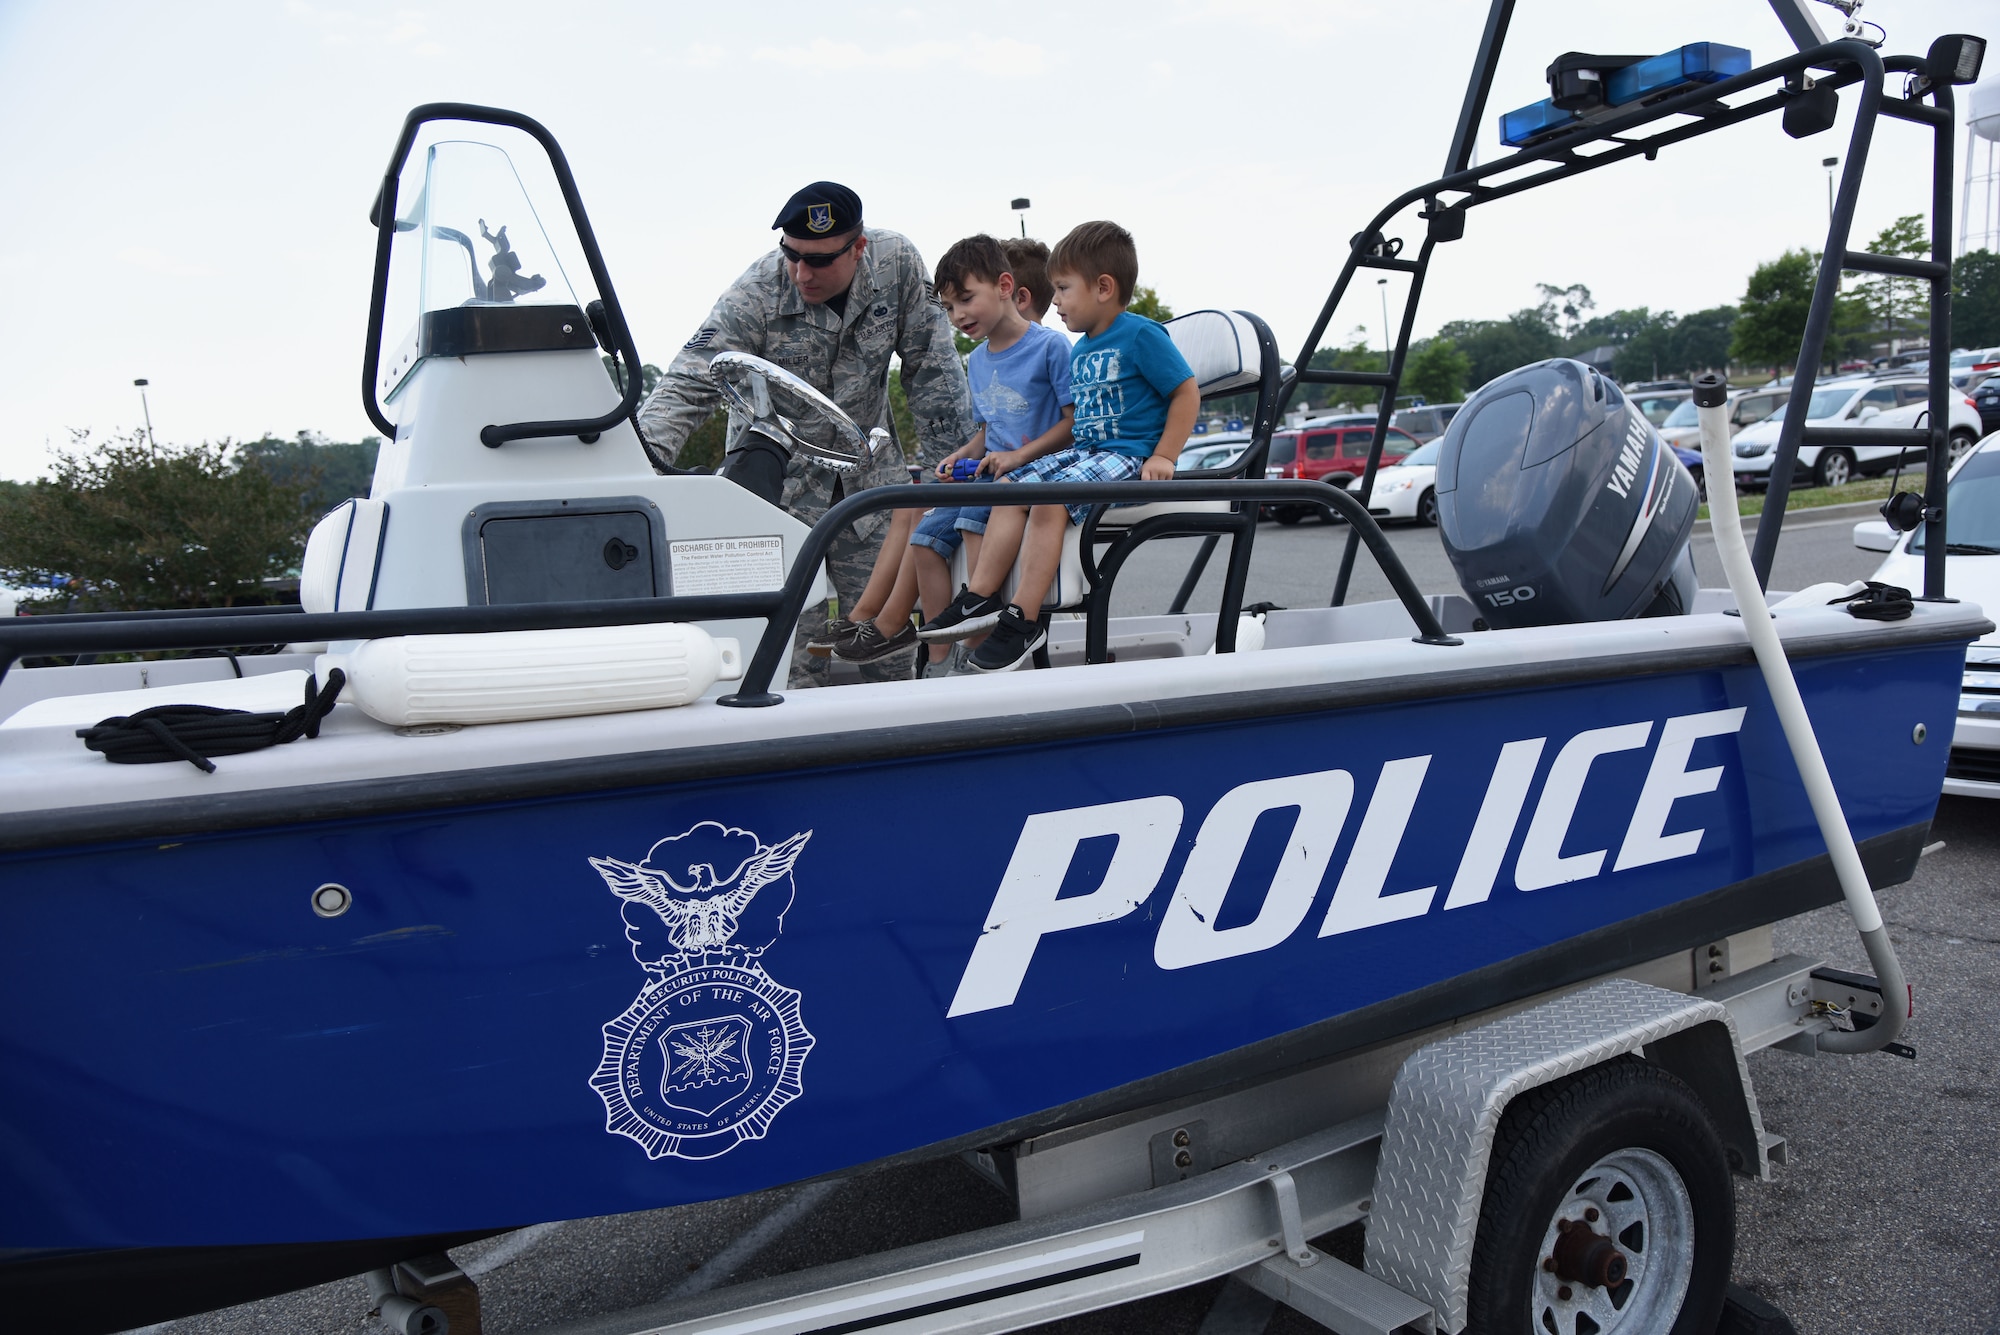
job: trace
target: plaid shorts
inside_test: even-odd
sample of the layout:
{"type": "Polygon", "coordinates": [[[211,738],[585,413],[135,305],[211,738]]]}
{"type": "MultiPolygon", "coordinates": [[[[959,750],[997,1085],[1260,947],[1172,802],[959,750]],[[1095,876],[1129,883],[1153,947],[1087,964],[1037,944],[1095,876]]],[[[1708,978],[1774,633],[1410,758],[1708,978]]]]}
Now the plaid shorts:
{"type": "MultiPolygon", "coordinates": [[[[1006,474],[1003,482],[1113,482],[1131,480],[1139,476],[1145,460],[1134,456],[1106,450],[1094,450],[1072,447],[1032,461],[1006,474]]],[[[1095,503],[1078,503],[1066,505],[1072,523],[1082,524],[1095,503]]]]}

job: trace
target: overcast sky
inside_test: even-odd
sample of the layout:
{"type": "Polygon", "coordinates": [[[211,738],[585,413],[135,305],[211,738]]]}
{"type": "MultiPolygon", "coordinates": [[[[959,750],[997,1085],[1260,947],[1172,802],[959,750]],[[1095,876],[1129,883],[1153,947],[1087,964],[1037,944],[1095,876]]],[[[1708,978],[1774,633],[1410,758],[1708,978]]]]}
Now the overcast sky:
{"type": "MultiPolygon", "coordinates": [[[[134,377],[148,377],[158,438],[184,442],[311,429],[345,440],[369,433],[357,387],[373,244],[365,214],[404,113],[420,101],[498,104],[540,118],[565,146],[643,356],[664,364],[730,280],[773,243],[770,219],[794,188],[825,176],[857,189],[871,223],[905,232],[932,259],[963,234],[1014,230],[1013,196],[1030,197],[1029,232],[1051,242],[1078,221],[1108,216],[1136,234],[1144,281],[1177,310],[1224,304],[1263,314],[1291,356],[1336,274],[1347,239],[1388,199],[1440,171],[1486,5],[1480,0],[1117,0],[905,7],[865,3],[554,4],[495,0],[417,9],[340,3],[0,3],[0,269],[13,296],[0,332],[0,477],[35,477],[76,427],[108,435],[139,423],[134,377]]],[[[1601,311],[1640,305],[1686,311],[1737,300],[1754,264],[1824,237],[1827,155],[1845,155],[1847,119],[1832,133],[1792,142],[1769,119],[1474,213],[1465,241],[1439,249],[1417,331],[1533,305],[1535,282],[1588,284],[1601,311]]],[[[1563,50],[1657,52],[1702,39],[1745,46],[1762,62],[1790,48],[1762,0],[1687,0],[1650,4],[1522,0],[1482,131],[1481,158],[1497,154],[1496,115],[1547,95],[1542,69],[1563,50]]],[[[1928,203],[1928,133],[1883,121],[1857,224],[1859,239],[1928,203]]],[[[1921,51],[1943,30],[2000,29],[1995,1],[1870,0],[1894,51],[1921,51]]],[[[1381,340],[1378,290],[1363,281],[1334,325],[1381,340]]]]}

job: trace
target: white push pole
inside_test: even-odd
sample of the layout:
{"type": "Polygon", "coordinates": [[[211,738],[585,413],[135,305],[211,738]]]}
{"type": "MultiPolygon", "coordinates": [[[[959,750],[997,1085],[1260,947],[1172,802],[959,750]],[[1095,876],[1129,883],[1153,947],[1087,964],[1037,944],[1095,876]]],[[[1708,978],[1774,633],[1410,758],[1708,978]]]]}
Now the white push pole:
{"type": "Polygon", "coordinates": [[[1704,472],[1708,487],[1712,535],[1743,624],[1819,826],[1847,904],[1883,990],[1884,1014],[1867,1030],[1827,1032],[1818,1037],[1822,1051],[1874,1052],[1894,1040],[1909,1015],[1909,992],[1824,759],[1751,562],[1737,507],[1731,443],[1726,407],[1727,385],[1721,376],[1708,372],[1695,380],[1704,472]]]}

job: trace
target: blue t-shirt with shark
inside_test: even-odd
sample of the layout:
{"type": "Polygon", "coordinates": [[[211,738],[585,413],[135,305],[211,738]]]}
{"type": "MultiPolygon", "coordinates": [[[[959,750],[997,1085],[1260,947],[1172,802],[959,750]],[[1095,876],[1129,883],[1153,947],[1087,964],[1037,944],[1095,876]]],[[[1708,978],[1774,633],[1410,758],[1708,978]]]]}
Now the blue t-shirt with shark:
{"type": "Polygon", "coordinates": [[[1049,326],[1036,324],[1004,351],[995,353],[984,341],[969,354],[967,372],[977,416],[987,427],[986,446],[989,452],[1017,449],[1054,428],[1061,419],[1061,409],[1072,403],[1070,342],[1049,326]]]}

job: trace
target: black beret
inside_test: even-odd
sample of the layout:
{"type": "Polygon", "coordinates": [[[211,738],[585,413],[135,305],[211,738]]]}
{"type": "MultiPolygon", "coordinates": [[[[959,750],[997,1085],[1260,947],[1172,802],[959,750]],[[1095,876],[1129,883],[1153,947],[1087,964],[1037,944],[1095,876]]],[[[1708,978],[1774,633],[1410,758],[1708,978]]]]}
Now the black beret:
{"type": "Polygon", "coordinates": [[[789,236],[805,239],[820,238],[848,233],[862,224],[862,202],[851,189],[833,182],[819,181],[802,188],[787,201],[772,224],[773,229],[781,228],[789,236]]]}

